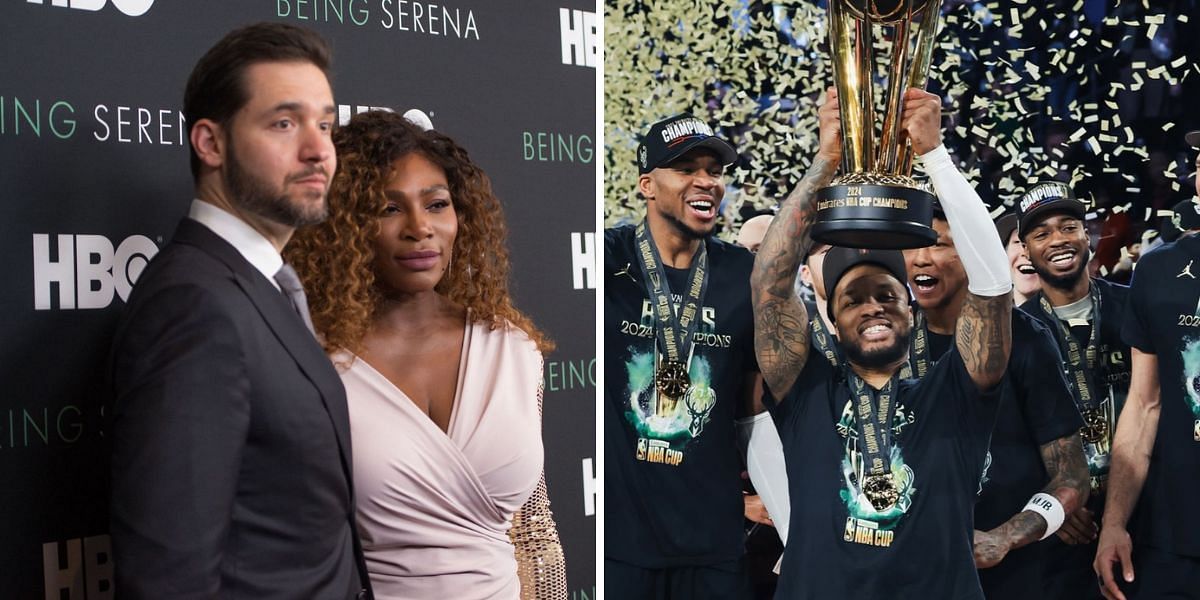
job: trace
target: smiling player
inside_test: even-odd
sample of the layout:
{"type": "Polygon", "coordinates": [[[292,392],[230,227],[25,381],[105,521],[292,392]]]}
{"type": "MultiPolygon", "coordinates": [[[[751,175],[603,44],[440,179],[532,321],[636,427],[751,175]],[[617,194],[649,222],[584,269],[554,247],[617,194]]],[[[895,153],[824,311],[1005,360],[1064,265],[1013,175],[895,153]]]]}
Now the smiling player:
{"type": "Polygon", "coordinates": [[[1007,261],[983,203],[959,172],[941,141],[941,98],[914,88],[907,91],[902,125],[939,196],[956,236],[967,291],[956,326],[953,348],[920,380],[902,376],[913,326],[903,257],[899,251],[834,248],[825,256],[821,274],[840,352],[835,366],[822,351],[811,352],[808,311],[792,292],[797,271],[805,256],[815,212],[815,191],[831,181],[841,154],[839,112],[832,88],[820,112],[820,148],[808,173],[782,205],[756,256],[751,284],[754,306],[756,351],[771,409],[784,448],[791,506],[788,537],[776,597],[803,600],[833,598],[930,598],[983,599],[972,553],[972,512],[999,400],[998,387],[1007,365],[1011,346],[1011,280],[1007,261]]]}
{"type": "Polygon", "coordinates": [[[1128,287],[1087,276],[1087,264],[1090,257],[1089,238],[1084,224],[1085,207],[1068,185],[1056,181],[1035,184],[1022,197],[1018,206],[1019,232],[1032,265],[1042,281],[1042,290],[1020,307],[1039,319],[1055,333],[1063,360],[1062,366],[1073,389],[1075,403],[1085,423],[1080,432],[1089,469],[1091,494],[1085,506],[1068,515],[1057,537],[1048,540],[1046,571],[1048,579],[1047,598],[1099,598],[1092,567],[1109,468],[1113,432],[1130,384],[1130,347],[1120,339],[1121,319],[1128,294],[1128,287]]]}
{"type": "Polygon", "coordinates": [[[633,599],[736,599],[748,596],[748,581],[740,565],[743,552],[741,469],[733,426],[737,405],[750,397],[757,370],[753,359],[749,277],[753,257],[749,251],[712,237],[725,187],[725,167],[736,160],[737,152],[703,121],[685,113],[651,125],[638,149],[638,193],[646,202],[646,218],[640,223],[606,230],[604,257],[606,280],[604,296],[606,383],[604,431],[606,459],[605,583],[608,597],[633,599]]]}

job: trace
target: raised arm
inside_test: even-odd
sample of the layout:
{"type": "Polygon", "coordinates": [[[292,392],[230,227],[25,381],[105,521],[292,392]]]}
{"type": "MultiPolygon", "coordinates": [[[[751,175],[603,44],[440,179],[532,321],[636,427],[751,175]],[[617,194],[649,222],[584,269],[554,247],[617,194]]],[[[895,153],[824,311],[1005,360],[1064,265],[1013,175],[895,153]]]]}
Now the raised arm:
{"type": "Polygon", "coordinates": [[[958,170],[941,142],[941,101],[938,96],[916,89],[906,91],[902,124],[932,183],[954,236],[955,246],[968,279],[968,292],[957,323],[955,341],[968,373],[978,388],[989,389],[998,384],[1003,376],[1011,350],[1012,280],[1006,253],[985,206],[974,189],[958,170]]]}
{"type": "Polygon", "coordinates": [[[1143,352],[1134,347],[1132,351],[1131,385],[1124,407],[1119,416],[1112,444],[1111,463],[1106,502],[1094,568],[1100,578],[1105,596],[1121,600],[1125,598],[1114,580],[1113,563],[1121,563],[1124,582],[1131,582],[1135,576],[1131,559],[1132,543],[1127,528],[1127,521],[1141,493],[1148,472],[1160,414],[1160,394],[1157,355],[1143,352]]]}
{"type": "Polygon", "coordinates": [[[807,311],[795,293],[794,285],[806,249],[810,246],[809,232],[815,216],[815,194],[818,189],[828,184],[836,171],[841,152],[840,127],[836,94],[830,87],[826,101],[819,110],[820,130],[820,148],[809,170],[781,205],[779,213],[768,228],[755,259],[751,279],[756,356],[765,384],[775,397],[780,398],[790,390],[806,361],[809,350],[809,321],[807,311]]]}
{"type": "Polygon", "coordinates": [[[1011,320],[1012,302],[1010,294],[988,297],[972,293],[967,294],[956,328],[956,345],[969,375],[979,389],[988,391],[1000,382],[1004,374],[1011,350],[1011,320]]]}

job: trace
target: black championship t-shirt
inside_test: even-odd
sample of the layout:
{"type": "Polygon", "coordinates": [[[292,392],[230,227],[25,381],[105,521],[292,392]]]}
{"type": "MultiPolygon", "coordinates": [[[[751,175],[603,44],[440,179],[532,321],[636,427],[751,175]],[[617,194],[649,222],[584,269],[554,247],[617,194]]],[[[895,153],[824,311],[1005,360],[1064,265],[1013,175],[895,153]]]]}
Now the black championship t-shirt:
{"type": "MultiPolygon", "coordinates": [[[[1051,332],[1041,323],[1020,309],[1014,309],[1012,323],[1012,352],[1001,391],[1001,401],[992,435],[975,512],[975,528],[982,531],[994,529],[1022,511],[1029,498],[1043,489],[1049,480],[1040,451],[1041,446],[1077,432],[1083,423],[1075,407],[1069,387],[1061,371],[1055,367],[1061,359],[1051,332]]],[[[1024,600],[1041,597],[1044,544],[1035,542],[1011,551],[997,566],[979,570],[980,581],[987,598],[1020,598],[1024,600]]],[[[930,332],[931,357],[940,357],[954,337],[930,332]]]]}
{"type": "MultiPolygon", "coordinates": [[[[1092,393],[1098,396],[1100,410],[1106,424],[1106,431],[1097,443],[1083,442],[1091,478],[1092,493],[1087,506],[1096,513],[1097,518],[1101,517],[1106,482],[1110,463],[1112,437],[1116,427],[1116,421],[1129,390],[1131,364],[1128,344],[1121,340],[1121,324],[1129,291],[1128,287],[1099,279],[1091,279],[1091,283],[1098,291],[1100,304],[1098,312],[1093,305],[1093,314],[1099,312],[1100,324],[1095,367],[1090,373],[1092,393]]],[[[1068,368],[1069,350],[1067,343],[1059,333],[1061,322],[1056,315],[1046,313],[1041,306],[1041,295],[1037,294],[1020,307],[1049,328],[1058,344],[1065,373],[1068,368]]],[[[1070,373],[1066,372],[1068,383],[1074,387],[1070,373]]],[[[1085,349],[1087,344],[1081,343],[1080,348],[1085,349]]]]}
{"type": "MultiPolygon", "coordinates": [[[[1097,526],[1101,523],[1110,463],[1111,447],[1117,419],[1129,389],[1131,364],[1129,346],[1121,340],[1121,323],[1129,291],[1128,287],[1099,279],[1091,279],[1091,284],[1098,295],[1099,307],[1092,306],[1092,320],[1098,315],[1100,319],[1094,369],[1088,372],[1091,391],[1099,400],[1099,410],[1106,428],[1095,442],[1082,441],[1089,471],[1091,492],[1086,505],[1093,514],[1097,526]]],[[[1055,535],[1040,543],[1045,554],[1045,597],[1078,599],[1101,598],[1092,565],[1098,543],[1068,545],[1055,535]]],[[[1069,385],[1076,387],[1069,364],[1069,346],[1061,331],[1062,321],[1055,315],[1044,310],[1038,293],[1020,307],[1049,328],[1053,333],[1063,360],[1062,366],[1069,385]]],[[[1091,334],[1091,327],[1075,324],[1070,330],[1077,340],[1084,339],[1078,344],[1081,351],[1086,350],[1086,340],[1091,334]]]]}
{"type": "Polygon", "coordinates": [[[938,599],[954,600],[983,598],[972,557],[973,509],[998,403],[998,391],[983,395],[972,382],[956,349],[951,351],[921,380],[900,380],[896,394],[897,411],[893,423],[894,449],[891,468],[900,489],[900,499],[893,508],[877,513],[859,490],[861,463],[849,390],[843,375],[818,353],[812,351],[792,390],[772,410],[786,455],[792,509],[790,527],[776,598],[791,600],[847,598],[938,599]]]}
{"type": "MultiPolygon", "coordinates": [[[[634,226],[605,230],[604,270],[605,382],[604,446],[605,450],[605,556],[645,568],[713,564],[737,560],[743,553],[743,506],[740,475],[741,467],[733,421],[743,399],[745,381],[757,370],[753,350],[753,320],[748,282],[754,257],[745,249],[711,238],[706,239],[710,280],[690,361],[690,388],[683,398],[670,398],[658,393],[654,381],[654,365],[659,358],[654,319],[635,242],[634,226]]],[[[668,268],[669,285],[676,302],[686,284],[687,270],[668,268]]]]}
{"type": "Polygon", "coordinates": [[[1157,357],[1161,404],[1156,437],[1149,470],[1138,509],[1141,519],[1137,530],[1131,528],[1134,543],[1153,547],[1174,554],[1200,558],[1200,514],[1197,510],[1197,500],[1200,496],[1200,236],[1186,235],[1140,258],[1135,271],[1122,332],[1130,346],[1157,357]]]}

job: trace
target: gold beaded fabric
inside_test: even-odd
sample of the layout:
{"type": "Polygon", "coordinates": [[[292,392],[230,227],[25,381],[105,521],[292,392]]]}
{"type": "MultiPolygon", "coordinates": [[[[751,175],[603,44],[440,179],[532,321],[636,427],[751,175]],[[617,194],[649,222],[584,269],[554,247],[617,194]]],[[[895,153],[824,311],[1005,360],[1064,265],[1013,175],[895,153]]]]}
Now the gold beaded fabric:
{"type": "MultiPolygon", "coordinates": [[[[542,475],[533,494],[514,516],[509,534],[510,540],[514,544],[522,600],[565,600],[567,596],[564,555],[551,509],[543,470],[542,475]]],[[[543,387],[539,384],[538,397],[539,413],[541,412],[543,387]]]]}

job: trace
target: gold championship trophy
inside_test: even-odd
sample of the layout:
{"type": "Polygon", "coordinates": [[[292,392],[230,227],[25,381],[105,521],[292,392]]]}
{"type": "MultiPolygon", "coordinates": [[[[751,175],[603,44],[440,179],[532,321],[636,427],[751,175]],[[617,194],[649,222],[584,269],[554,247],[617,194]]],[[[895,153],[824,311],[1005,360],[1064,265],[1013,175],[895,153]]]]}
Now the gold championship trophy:
{"type": "Polygon", "coordinates": [[[912,148],[901,136],[901,113],[904,91],[909,87],[925,88],[941,0],[829,0],[829,31],[840,112],[843,149],[840,175],[817,193],[817,216],[810,235],[815,241],[852,248],[902,249],[929,246],[937,240],[931,226],[934,195],[921,189],[912,178],[912,148]],[[873,80],[875,65],[872,27],[878,24],[892,27],[893,43],[888,72],[885,109],[880,138],[876,140],[873,80]],[[915,49],[910,54],[911,30],[917,29],[915,49]],[[912,22],[920,14],[920,23],[912,22]]]}

